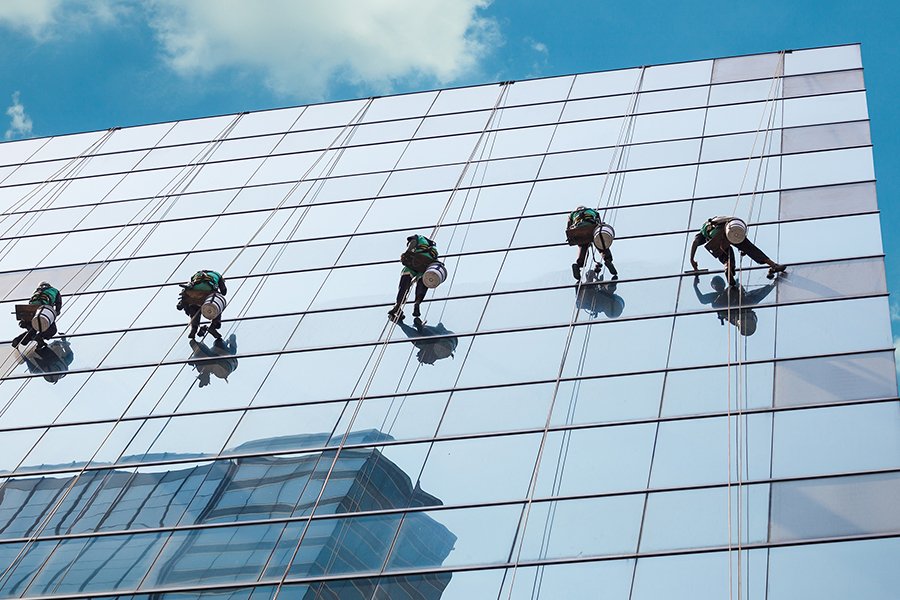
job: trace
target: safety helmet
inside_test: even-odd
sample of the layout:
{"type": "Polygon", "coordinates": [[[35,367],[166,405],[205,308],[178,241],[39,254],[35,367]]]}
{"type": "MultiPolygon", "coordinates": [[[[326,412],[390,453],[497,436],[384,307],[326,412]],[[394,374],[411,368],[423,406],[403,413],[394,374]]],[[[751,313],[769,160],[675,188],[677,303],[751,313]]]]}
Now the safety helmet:
{"type": "Polygon", "coordinates": [[[52,286],[49,282],[43,281],[39,284],[38,288],[41,289],[46,289],[52,287],[52,286]]]}
{"type": "Polygon", "coordinates": [[[585,210],[586,208],[587,207],[583,205],[579,205],[575,210],[577,211],[580,210],[585,210]]]}

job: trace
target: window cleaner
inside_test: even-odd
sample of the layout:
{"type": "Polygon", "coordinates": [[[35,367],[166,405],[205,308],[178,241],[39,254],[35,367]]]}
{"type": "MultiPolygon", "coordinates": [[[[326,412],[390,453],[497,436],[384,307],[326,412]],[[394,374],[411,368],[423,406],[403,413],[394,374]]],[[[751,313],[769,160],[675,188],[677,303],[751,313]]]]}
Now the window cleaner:
{"type": "Polygon", "coordinates": [[[189,322],[191,327],[188,337],[192,339],[197,335],[201,316],[207,318],[210,322],[209,326],[204,326],[202,336],[208,331],[212,336],[218,340],[222,337],[218,330],[221,326],[221,315],[226,306],[225,295],[227,291],[224,278],[220,273],[210,270],[202,270],[195,273],[191,278],[188,284],[179,284],[182,288],[176,308],[185,312],[190,318],[189,322]]]}
{"type": "Polygon", "coordinates": [[[438,259],[438,253],[435,242],[424,236],[417,234],[407,237],[407,249],[401,256],[402,270],[395,304],[388,313],[389,320],[402,321],[405,316],[402,311],[401,307],[414,281],[416,282],[414,311],[413,312],[414,322],[418,327],[423,323],[420,318],[420,306],[426,294],[428,289],[436,287],[445,280],[447,275],[446,268],[438,259]]]}
{"type": "Polygon", "coordinates": [[[56,320],[61,312],[62,304],[62,294],[48,282],[41,282],[30,299],[28,305],[16,305],[15,312],[20,327],[27,330],[12,340],[13,347],[35,340],[38,348],[43,348],[47,345],[46,340],[57,334],[56,320]]]}
{"type": "MultiPolygon", "coordinates": [[[[610,247],[614,240],[615,233],[611,225],[602,222],[598,210],[579,206],[569,215],[566,231],[567,243],[572,246],[579,245],[579,253],[576,262],[572,264],[573,277],[577,280],[581,280],[581,271],[586,261],[589,248],[592,243],[599,250],[603,262],[612,275],[617,276],[618,272],[613,264],[613,259],[610,247]]],[[[602,265],[598,262],[593,270],[598,274],[602,265]]]]}
{"type": "Polygon", "coordinates": [[[690,261],[694,272],[700,272],[695,256],[698,247],[703,244],[708,252],[725,266],[728,277],[729,284],[735,287],[735,255],[732,246],[737,247],[741,254],[749,256],[756,263],[770,266],[766,277],[773,279],[777,274],[785,271],[786,267],[774,262],[761,250],[747,239],[747,225],[743,220],[730,216],[716,216],[708,219],[701,227],[693,241],[690,253],[690,261]]]}

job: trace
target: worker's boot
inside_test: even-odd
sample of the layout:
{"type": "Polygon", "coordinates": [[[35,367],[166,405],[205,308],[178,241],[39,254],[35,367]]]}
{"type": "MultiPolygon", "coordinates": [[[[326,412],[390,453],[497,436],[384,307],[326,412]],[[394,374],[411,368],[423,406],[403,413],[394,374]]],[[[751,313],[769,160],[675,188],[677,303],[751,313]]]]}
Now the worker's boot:
{"type": "Polygon", "coordinates": [[[29,333],[27,330],[14,338],[11,343],[11,347],[16,347],[20,344],[25,340],[29,333]]]}
{"type": "Polygon", "coordinates": [[[397,322],[402,321],[405,317],[399,305],[395,305],[388,313],[389,320],[395,321],[397,322]]]}
{"type": "Polygon", "coordinates": [[[578,264],[573,262],[572,267],[572,272],[573,276],[576,280],[580,280],[581,278],[581,270],[578,264]]]}

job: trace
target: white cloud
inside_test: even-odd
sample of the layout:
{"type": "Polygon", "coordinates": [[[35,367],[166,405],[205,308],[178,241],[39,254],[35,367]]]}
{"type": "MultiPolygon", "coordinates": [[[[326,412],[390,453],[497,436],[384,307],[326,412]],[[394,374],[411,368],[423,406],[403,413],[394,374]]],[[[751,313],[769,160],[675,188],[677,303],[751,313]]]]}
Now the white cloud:
{"type": "Polygon", "coordinates": [[[132,3],[130,0],[1,0],[0,5],[0,25],[23,32],[40,41],[66,34],[81,33],[98,25],[107,26],[117,22],[120,17],[128,12],[132,3]]]}
{"type": "Polygon", "coordinates": [[[6,115],[10,117],[10,125],[5,134],[5,139],[9,140],[18,137],[27,136],[31,134],[33,125],[32,119],[26,114],[24,105],[20,102],[20,93],[17,91],[12,94],[12,103],[6,110],[6,115]]]}
{"type": "Polygon", "coordinates": [[[531,41],[531,48],[536,52],[545,56],[549,54],[549,49],[545,43],[536,41],[531,41]]]}
{"type": "Polygon", "coordinates": [[[153,0],[149,19],[161,43],[168,65],[184,76],[203,75],[230,68],[245,72],[260,73],[265,84],[278,93],[308,98],[322,96],[331,82],[365,83],[387,90],[394,81],[403,78],[421,78],[444,83],[455,80],[474,69],[497,41],[498,35],[496,22],[480,13],[491,0],[330,0],[272,0],[262,3],[239,0],[153,0]]]}

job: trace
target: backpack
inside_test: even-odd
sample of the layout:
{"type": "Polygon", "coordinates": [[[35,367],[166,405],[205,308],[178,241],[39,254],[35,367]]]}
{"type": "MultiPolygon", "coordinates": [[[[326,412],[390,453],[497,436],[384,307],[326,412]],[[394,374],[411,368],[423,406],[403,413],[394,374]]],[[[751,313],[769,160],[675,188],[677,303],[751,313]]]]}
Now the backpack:
{"type": "Polygon", "coordinates": [[[218,272],[203,270],[195,273],[190,280],[190,287],[193,289],[197,289],[207,291],[217,291],[221,276],[218,272]]]}
{"type": "Polygon", "coordinates": [[[50,287],[36,290],[30,299],[29,304],[54,306],[59,295],[59,292],[56,288],[50,287]]]}

